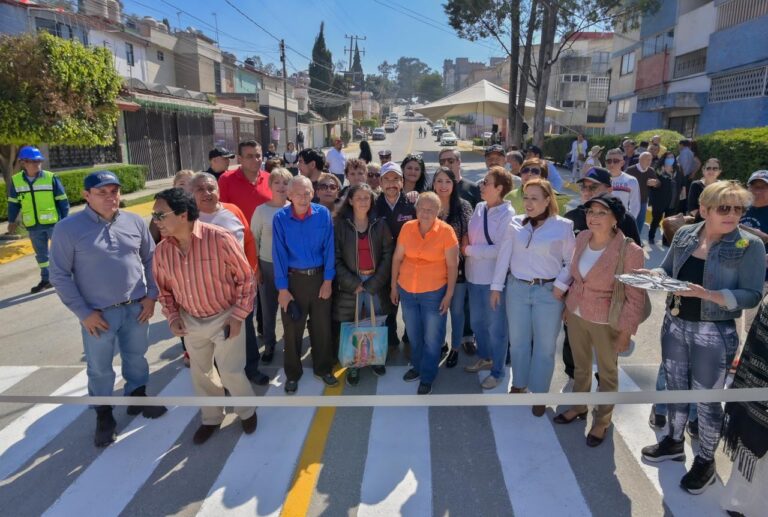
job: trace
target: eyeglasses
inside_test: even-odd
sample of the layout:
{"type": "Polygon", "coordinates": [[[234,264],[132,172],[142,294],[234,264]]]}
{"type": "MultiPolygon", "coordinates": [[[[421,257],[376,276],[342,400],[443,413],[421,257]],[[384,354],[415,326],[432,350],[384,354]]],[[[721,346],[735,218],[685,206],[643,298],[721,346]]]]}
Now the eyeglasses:
{"type": "Polygon", "coordinates": [[[541,169],[537,168],[529,167],[525,167],[520,170],[521,174],[526,174],[541,175],[541,169]]]}
{"type": "Polygon", "coordinates": [[[617,163],[622,163],[625,161],[622,159],[606,159],[606,164],[617,163]]]}
{"type": "Polygon", "coordinates": [[[371,173],[367,173],[367,177],[370,178],[376,178],[380,176],[378,173],[372,172],[371,173]]]}
{"type": "Polygon", "coordinates": [[[730,214],[732,211],[735,215],[740,216],[745,212],[745,206],[737,206],[721,205],[715,208],[717,214],[721,216],[725,216],[730,214]]]}
{"type": "Polygon", "coordinates": [[[317,189],[319,190],[317,191],[322,191],[326,190],[335,191],[339,189],[338,185],[334,184],[318,184],[317,189]]]}
{"type": "Polygon", "coordinates": [[[169,215],[174,213],[174,211],[172,210],[164,213],[158,212],[151,212],[151,219],[156,222],[158,222],[162,221],[169,215]]]}
{"type": "Polygon", "coordinates": [[[599,189],[599,185],[595,184],[587,184],[583,182],[580,185],[580,190],[584,191],[595,192],[599,189]]]}

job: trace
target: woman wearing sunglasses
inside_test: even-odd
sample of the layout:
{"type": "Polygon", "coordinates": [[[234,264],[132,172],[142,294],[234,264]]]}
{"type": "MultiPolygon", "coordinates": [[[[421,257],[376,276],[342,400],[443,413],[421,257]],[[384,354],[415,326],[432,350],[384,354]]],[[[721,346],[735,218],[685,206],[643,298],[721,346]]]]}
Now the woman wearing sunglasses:
{"type": "MultiPolygon", "coordinates": [[[[520,168],[520,178],[523,185],[519,188],[513,190],[506,195],[504,200],[510,202],[516,213],[520,214],[524,212],[523,195],[523,186],[529,181],[535,179],[548,179],[548,169],[546,161],[536,158],[531,158],[524,161],[520,168]]],[[[566,206],[570,200],[570,196],[555,193],[555,199],[558,209],[558,215],[564,215],[566,206]]]]}
{"type": "Polygon", "coordinates": [[[325,206],[333,215],[340,201],[341,184],[339,180],[335,175],[327,173],[321,173],[317,182],[316,196],[318,204],[325,206]]]}
{"type": "MultiPolygon", "coordinates": [[[[651,271],[638,270],[642,272],[665,275],[688,282],[689,289],[670,293],[667,298],[667,310],[661,330],[662,357],[668,390],[723,389],[726,375],[739,343],[735,322],[744,309],[755,307],[760,301],[764,277],[765,259],[765,248],[761,240],[739,228],[739,220],[753,198],[738,182],[720,181],[705,187],[699,199],[702,222],[684,226],[675,234],[670,249],[660,267],[651,271]]],[[[714,454],[719,442],[723,418],[723,408],[719,402],[697,404],[698,415],[699,449],[691,468],[681,479],[680,486],[692,494],[702,493],[716,478],[714,454]]],[[[684,432],[688,418],[688,403],[668,404],[668,433],[659,443],[643,448],[642,455],[646,461],[684,460],[684,432]]]]}
{"type": "Polygon", "coordinates": [[[693,181],[690,186],[687,201],[688,214],[696,217],[696,222],[700,222],[702,218],[699,214],[700,198],[701,194],[706,187],[719,180],[721,172],[721,165],[719,159],[715,158],[709,158],[702,167],[702,179],[693,181]]]}

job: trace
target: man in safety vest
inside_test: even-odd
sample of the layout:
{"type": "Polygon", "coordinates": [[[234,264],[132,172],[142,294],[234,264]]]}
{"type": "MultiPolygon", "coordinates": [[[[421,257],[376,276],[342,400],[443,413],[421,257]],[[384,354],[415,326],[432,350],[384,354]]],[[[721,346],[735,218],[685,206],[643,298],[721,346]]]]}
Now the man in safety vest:
{"type": "Polygon", "coordinates": [[[43,156],[37,147],[25,146],[20,149],[18,157],[23,170],[13,176],[8,195],[8,233],[15,233],[17,226],[16,221],[20,211],[23,226],[27,229],[41,274],[41,281],[31,289],[31,293],[37,293],[52,286],[49,280],[49,243],[56,223],[67,216],[69,209],[69,203],[62,183],[53,173],[42,169],[43,156]]]}

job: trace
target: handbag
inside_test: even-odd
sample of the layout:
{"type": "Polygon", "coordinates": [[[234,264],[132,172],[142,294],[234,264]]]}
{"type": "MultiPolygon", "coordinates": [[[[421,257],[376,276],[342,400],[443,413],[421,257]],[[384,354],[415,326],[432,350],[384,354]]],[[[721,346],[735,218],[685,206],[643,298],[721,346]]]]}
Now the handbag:
{"type": "Polygon", "coordinates": [[[359,317],[359,293],[356,297],[355,322],[342,322],[341,327],[339,354],[339,361],[342,367],[357,368],[368,366],[385,364],[388,348],[388,330],[383,320],[379,326],[373,308],[373,296],[368,293],[371,310],[370,321],[360,322],[359,317]]]}
{"type": "Polygon", "coordinates": [[[694,223],[696,219],[692,216],[688,216],[681,213],[664,218],[661,224],[663,236],[667,243],[671,243],[675,234],[682,226],[694,223]]]}
{"type": "MultiPolygon", "coordinates": [[[[625,287],[623,283],[615,279],[614,284],[609,311],[608,320],[609,325],[615,330],[619,330],[619,323],[625,299],[625,287]]],[[[623,274],[624,258],[628,244],[633,241],[629,238],[625,237],[618,259],[615,276],[623,274]]],[[[641,323],[648,319],[651,313],[652,307],[648,292],[644,290],[645,301],[641,323]]]]}
{"type": "Polygon", "coordinates": [[[488,229],[488,208],[486,204],[483,215],[484,228],[484,232],[486,240],[489,246],[494,244],[490,237],[490,235],[488,229]]]}

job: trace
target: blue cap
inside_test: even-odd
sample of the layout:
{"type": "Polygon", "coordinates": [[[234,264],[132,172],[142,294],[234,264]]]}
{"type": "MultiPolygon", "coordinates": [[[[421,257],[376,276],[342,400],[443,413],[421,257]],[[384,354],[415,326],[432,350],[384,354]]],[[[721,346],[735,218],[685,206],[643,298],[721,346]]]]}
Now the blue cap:
{"type": "Polygon", "coordinates": [[[46,159],[44,157],[37,147],[33,146],[24,146],[19,150],[18,155],[18,160],[37,161],[43,161],[46,159]]]}
{"type": "Polygon", "coordinates": [[[587,180],[603,184],[607,186],[612,186],[611,177],[610,173],[607,169],[599,167],[593,167],[580,179],[576,181],[579,183],[587,180]]]}
{"type": "Polygon", "coordinates": [[[84,189],[89,190],[93,188],[98,188],[110,185],[116,185],[120,186],[121,184],[117,176],[113,172],[106,170],[98,171],[89,174],[84,181],[84,189]]]}

